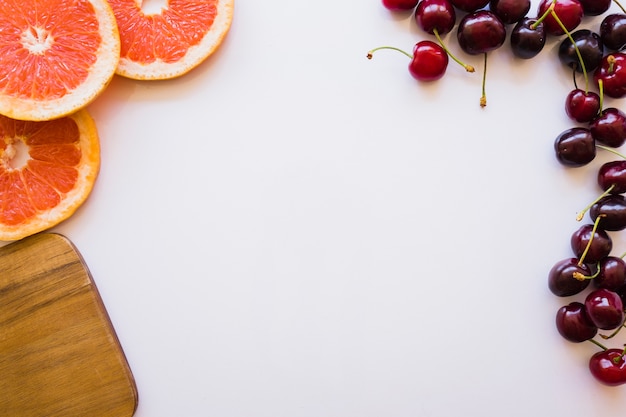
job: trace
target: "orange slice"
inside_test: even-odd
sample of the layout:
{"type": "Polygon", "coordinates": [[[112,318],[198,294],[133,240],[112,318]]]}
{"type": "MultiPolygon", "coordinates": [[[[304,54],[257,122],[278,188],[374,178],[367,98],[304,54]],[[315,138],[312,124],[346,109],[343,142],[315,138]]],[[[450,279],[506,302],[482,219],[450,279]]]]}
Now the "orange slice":
{"type": "Polygon", "coordinates": [[[87,111],[83,109],[69,116],[48,121],[20,121],[0,115],[0,240],[6,241],[19,239],[50,228],[71,216],[90,194],[99,171],[100,161],[99,141],[95,123],[87,111]]]}
{"type": "Polygon", "coordinates": [[[184,74],[197,66],[216,50],[229,30],[233,18],[234,0],[171,0],[157,13],[145,13],[141,7],[141,0],[108,0],[117,20],[121,41],[120,61],[117,70],[117,74],[130,78],[144,80],[170,79],[184,74]]]}
{"type": "Polygon", "coordinates": [[[106,0],[36,0],[22,1],[0,1],[0,114],[16,119],[29,120],[48,120],[70,114],[83,107],[95,98],[106,86],[114,74],[119,58],[119,36],[114,15],[106,0]]]}

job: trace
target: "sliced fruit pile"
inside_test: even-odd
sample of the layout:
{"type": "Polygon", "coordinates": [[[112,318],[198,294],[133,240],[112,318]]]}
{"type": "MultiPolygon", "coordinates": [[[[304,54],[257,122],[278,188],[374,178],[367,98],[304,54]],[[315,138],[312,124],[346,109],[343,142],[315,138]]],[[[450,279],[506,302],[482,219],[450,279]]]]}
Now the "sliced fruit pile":
{"type": "Polygon", "coordinates": [[[71,216],[90,194],[99,171],[100,163],[99,139],[96,126],[85,108],[102,93],[115,75],[141,80],[163,80],[181,76],[196,67],[216,50],[229,30],[233,16],[234,0],[172,0],[158,13],[143,13],[139,0],[17,0],[0,4],[0,241],[16,240],[50,228],[71,216]]]}
{"type": "MultiPolygon", "coordinates": [[[[602,164],[597,171],[597,182],[603,194],[580,213],[577,221],[582,221],[588,213],[591,220],[573,233],[570,239],[572,251],[569,257],[556,262],[548,274],[548,287],[553,294],[568,301],[556,312],[556,327],[560,335],[569,342],[579,343],[589,341],[595,347],[588,364],[590,372],[598,382],[611,386],[626,384],[626,345],[614,339],[626,325],[626,254],[615,254],[611,234],[626,230],[626,157],[617,150],[626,143],[626,113],[606,101],[626,97],[626,33],[626,10],[615,0],[540,0],[534,17],[528,14],[531,7],[530,0],[382,0],[383,6],[395,12],[412,14],[421,30],[435,38],[419,40],[411,54],[389,45],[369,50],[367,57],[371,59],[375,52],[382,49],[398,50],[410,58],[409,73],[419,81],[439,80],[447,71],[449,56],[470,73],[474,69],[452,54],[440,37],[457,28],[456,38],[461,49],[468,55],[483,55],[486,69],[487,53],[505,44],[508,32],[511,51],[517,59],[530,59],[542,52],[549,36],[558,41],[558,59],[572,71],[573,88],[564,98],[564,111],[575,125],[557,135],[553,144],[557,161],[569,169],[592,164],[598,151],[616,155],[617,160],[602,164]],[[602,21],[596,30],[580,28],[588,16],[602,16],[602,21]],[[608,11],[613,3],[621,10],[616,13],[608,11]],[[579,78],[584,79],[584,87],[576,85],[579,78]],[[618,347],[608,348],[610,341],[618,347]],[[509,32],[505,25],[513,25],[509,32]]],[[[486,106],[484,70],[481,106],[486,106]]]]}

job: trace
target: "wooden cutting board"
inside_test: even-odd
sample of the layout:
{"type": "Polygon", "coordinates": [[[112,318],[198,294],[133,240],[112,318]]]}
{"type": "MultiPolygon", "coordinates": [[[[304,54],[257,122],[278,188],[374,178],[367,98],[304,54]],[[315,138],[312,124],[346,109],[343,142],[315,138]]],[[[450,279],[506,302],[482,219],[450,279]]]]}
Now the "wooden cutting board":
{"type": "Polygon", "coordinates": [[[128,417],[134,414],[138,400],[136,387],[132,374],[96,287],[82,258],[72,243],[62,235],[44,232],[0,248],[0,416],[31,417],[128,417]]]}

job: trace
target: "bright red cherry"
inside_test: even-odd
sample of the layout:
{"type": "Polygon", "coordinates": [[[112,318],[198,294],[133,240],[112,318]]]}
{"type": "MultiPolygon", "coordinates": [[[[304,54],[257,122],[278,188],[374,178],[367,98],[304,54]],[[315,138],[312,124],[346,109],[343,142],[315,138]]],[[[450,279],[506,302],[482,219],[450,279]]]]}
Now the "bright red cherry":
{"type": "Polygon", "coordinates": [[[599,66],[594,73],[594,79],[596,83],[601,79],[603,83],[603,92],[608,96],[614,98],[621,98],[626,96],[626,54],[621,52],[615,52],[605,56],[599,66]]]}
{"type": "Polygon", "coordinates": [[[419,42],[414,46],[413,53],[413,58],[409,66],[409,71],[414,78],[420,81],[434,81],[439,79],[445,74],[449,61],[447,52],[438,44],[431,41],[425,40],[419,42]]]}
{"type": "Polygon", "coordinates": [[[617,386],[626,383],[626,362],[623,350],[619,349],[608,349],[603,351],[598,352],[591,357],[589,363],[589,368],[592,375],[600,382],[609,386],[617,386]]]}
{"type": "Polygon", "coordinates": [[[419,0],[381,0],[384,7],[390,10],[395,11],[411,10],[415,8],[419,0]]]}
{"type": "Polygon", "coordinates": [[[580,123],[588,123],[598,116],[600,109],[600,96],[594,92],[588,91],[587,92],[581,89],[574,89],[567,96],[565,104],[565,110],[568,117],[580,123]]]}
{"type": "MultiPolygon", "coordinates": [[[[556,0],[554,3],[554,11],[568,31],[571,32],[581,23],[584,15],[584,11],[582,5],[579,0],[556,0]]],[[[561,27],[551,14],[544,19],[544,25],[547,33],[555,36],[559,36],[565,33],[561,27]]],[[[543,16],[548,10],[554,0],[542,0],[539,5],[538,10],[538,16],[543,16]]]]}

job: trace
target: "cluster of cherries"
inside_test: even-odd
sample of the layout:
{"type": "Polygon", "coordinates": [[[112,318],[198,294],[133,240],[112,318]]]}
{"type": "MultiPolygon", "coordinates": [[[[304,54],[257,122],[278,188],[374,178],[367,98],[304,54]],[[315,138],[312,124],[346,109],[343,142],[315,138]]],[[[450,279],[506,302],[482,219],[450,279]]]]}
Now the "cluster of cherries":
{"type": "MultiPolygon", "coordinates": [[[[558,50],[558,59],[572,70],[574,87],[565,98],[565,112],[576,125],[559,134],[554,143],[556,158],[564,166],[572,168],[588,165],[595,159],[598,149],[616,155],[619,159],[602,164],[597,172],[597,182],[602,191],[601,195],[579,214],[579,222],[588,214],[591,221],[571,234],[572,255],[556,263],[548,273],[548,287],[554,295],[564,298],[582,296],[579,301],[571,301],[557,310],[555,327],[566,340],[576,343],[588,341],[600,349],[589,360],[590,373],[601,383],[611,386],[626,384],[626,344],[619,348],[607,348],[603,343],[616,336],[626,325],[626,255],[614,256],[611,233],[626,230],[626,157],[616,150],[626,142],[626,114],[615,107],[604,107],[604,97],[619,98],[626,97],[626,53],[619,52],[626,48],[626,10],[615,0],[540,0],[536,17],[529,17],[530,0],[381,0],[388,10],[411,12],[420,28],[437,39],[419,41],[410,54],[396,47],[384,46],[370,50],[367,55],[370,59],[377,50],[390,49],[402,52],[410,58],[409,73],[419,81],[432,81],[440,79],[446,71],[450,57],[471,73],[474,69],[454,56],[443,42],[442,37],[457,27],[457,40],[462,50],[471,55],[484,54],[486,70],[487,53],[502,46],[506,42],[507,25],[514,25],[510,31],[509,42],[513,54],[520,59],[534,58],[544,47],[548,36],[562,37],[558,50]],[[586,16],[604,16],[598,31],[578,28],[586,16]],[[612,2],[618,5],[622,12],[608,13],[612,2]],[[584,89],[576,84],[579,77],[584,78],[584,89]],[[457,13],[463,16],[457,24],[457,13]]],[[[484,75],[481,106],[486,106],[484,75]]]]}

